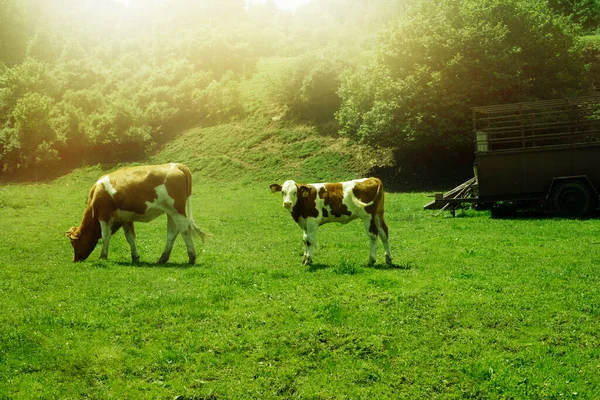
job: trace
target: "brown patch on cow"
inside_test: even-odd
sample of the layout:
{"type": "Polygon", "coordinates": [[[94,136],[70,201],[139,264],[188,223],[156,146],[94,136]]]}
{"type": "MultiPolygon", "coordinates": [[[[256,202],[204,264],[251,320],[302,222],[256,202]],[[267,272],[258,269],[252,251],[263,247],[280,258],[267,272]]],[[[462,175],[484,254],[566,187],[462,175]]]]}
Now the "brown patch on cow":
{"type": "Polygon", "coordinates": [[[375,223],[375,218],[376,217],[372,216],[370,222],[369,229],[369,233],[373,234],[374,236],[378,236],[378,229],[375,223]]]}
{"type": "Polygon", "coordinates": [[[387,225],[385,223],[383,213],[381,213],[379,214],[380,222],[381,225],[386,237],[389,237],[389,234],[387,225]]]}
{"type": "Polygon", "coordinates": [[[186,208],[187,198],[192,194],[192,182],[191,173],[188,167],[179,163],[176,170],[174,170],[169,174],[165,184],[169,196],[174,199],[174,208],[182,215],[186,216],[186,208]]]}
{"type": "Polygon", "coordinates": [[[133,167],[123,169],[108,175],[111,184],[116,191],[113,198],[115,209],[133,212],[140,214],[144,214],[147,208],[145,202],[152,202],[158,197],[155,188],[164,183],[166,171],[162,165],[161,168],[151,169],[144,167],[133,167]]]}
{"type": "Polygon", "coordinates": [[[297,223],[300,218],[305,219],[309,217],[318,218],[318,212],[316,206],[316,200],[317,192],[315,188],[311,186],[307,185],[297,185],[298,189],[297,196],[297,201],[292,211],[292,216],[297,223]]]}
{"type": "MultiPolygon", "coordinates": [[[[98,184],[88,207],[92,208],[92,215],[94,220],[97,225],[99,220],[105,221],[109,221],[117,207],[117,202],[113,198],[106,190],[102,184],[98,184]]],[[[127,211],[133,211],[132,209],[127,211]]]]}
{"type": "Polygon", "coordinates": [[[374,202],[374,204],[365,208],[366,211],[373,214],[383,211],[384,201],[383,186],[381,181],[377,178],[369,178],[366,180],[355,184],[353,191],[354,196],[362,202],[367,203],[374,202]]]}
{"type": "Polygon", "coordinates": [[[324,200],[324,205],[329,208],[331,213],[334,217],[338,218],[344,215],[351,216],[352,214],[347,207],[343,202],[343,187],[341,183],[326,183],[323,188],[320,189],[319,193],[319,197],[324,200]]]}

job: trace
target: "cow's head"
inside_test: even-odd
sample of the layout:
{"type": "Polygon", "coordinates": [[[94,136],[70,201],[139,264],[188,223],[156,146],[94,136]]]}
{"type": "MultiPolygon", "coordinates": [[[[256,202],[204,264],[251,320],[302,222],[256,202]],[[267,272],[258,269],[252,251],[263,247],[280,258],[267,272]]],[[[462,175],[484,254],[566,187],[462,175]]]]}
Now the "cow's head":
{"type": "Polygon", "coordinates": [[[91,254],[99,240],[98,236],[94,232],[90,231],[82,231],[80,227],[73,227],[65,234],[69,238],[74,251],[74,255],[73,262],[83,261],[91,254]]]}
{"type": "Polygon", "coordinates": [[[270,190],[274,193],[281,191],[283,199],[283,207],[291,211],[296,204],[298,199],[299,187],[293,180],[288,180],[283,183],[283,185],[275,184],[270,185],[270,190]]]}

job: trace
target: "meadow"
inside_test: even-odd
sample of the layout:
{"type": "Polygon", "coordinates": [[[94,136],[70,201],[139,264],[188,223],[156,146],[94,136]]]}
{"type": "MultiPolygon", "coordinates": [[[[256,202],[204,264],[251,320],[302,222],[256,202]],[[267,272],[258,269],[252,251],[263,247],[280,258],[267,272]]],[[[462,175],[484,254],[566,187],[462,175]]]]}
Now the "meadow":
{"type": "Polygon", "coordinates": [[[13,184],[0,186],[0,398],[21,399],[91,398],[239,399],[252,398],[371,399],[462,398],[485,399],[592,399],[600,397],[600,291],[600,225],[598,220],[572,220],[533,216],[494,219],[489,212],[458,211],[456,217],[422,209],[429,193],[387,193],[385,209],[396,265],[387,267],[380,244],[377,265],[368,268],[368,241],[359,222],[320,228],[313,266],[301,266],[302,233],[282,207],[280,196],[269,193],[269,181],[222,183],[194,175],[194,215],[202,229],[214,235],[204,244],[197,243],[198,263],[189,267],[182,239],[177,239],[170,264],[155,265],[164,246],[166,218],[135,225],[141,262],[131,265],[128,246],[121,232],[112,239],[108,261],[99,260],[99,246],[86,262],[74,264],[65,231],[79,223],[89,188],[102,171],[96,167],[81,170],[46,184],[13,184]]]}

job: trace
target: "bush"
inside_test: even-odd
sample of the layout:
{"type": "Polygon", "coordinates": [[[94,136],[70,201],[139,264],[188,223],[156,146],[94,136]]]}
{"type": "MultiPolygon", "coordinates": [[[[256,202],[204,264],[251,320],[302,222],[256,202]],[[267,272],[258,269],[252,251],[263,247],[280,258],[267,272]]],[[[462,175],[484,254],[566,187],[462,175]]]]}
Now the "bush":
{"type": "Polygon", "coordinates": [[[242,114],[243,108],[240,101],[239,86],[238,82],[231,71],[227,72],[220,81],[213,80],[205,89],[196,94],[193,100],[193,103],[206,121],[213,123],[226,122],[231,119],[242,114]]]}
{"type": "Polygon", "coordinates": [[[11,123],[6,125],[2,131],[0,138],[2,151],[2,170],[9,171],[35,166],[50,164],[58,159],[58,154],[54,147],[57,141],[56,135],[49,122],[49,118],[53,105],[53,100],[47,96],[39,93],[28,93],[17,101],[11,113],[10,118],[11,123]]]}
{"type": "Polygon", "coordinates": [[[135,160],[141,159],[146,156],[147,152],[153,149],[154,142],[151,135],[152,129],[144,120],[142,111],[138,108],[134,102],[117,96],[114,96],[107,101],[105,106],[86,118],[84,122],[84,131],[91,149],[90,156],[93,161],[107,162],[135,160]]]}
{"type": "Polygon", "coordinates": [[[340,98],[337,92],[339,87],[339,76],[345,64],[334,56],[310,53],[295,59],[292,63],[282,68],[276,80],[270,89],[273,99],[277,104],[279,108],[284,110],[286,117],[297,121],[301,121],[321,123],[333,120],[341,102],[340,98]]]}

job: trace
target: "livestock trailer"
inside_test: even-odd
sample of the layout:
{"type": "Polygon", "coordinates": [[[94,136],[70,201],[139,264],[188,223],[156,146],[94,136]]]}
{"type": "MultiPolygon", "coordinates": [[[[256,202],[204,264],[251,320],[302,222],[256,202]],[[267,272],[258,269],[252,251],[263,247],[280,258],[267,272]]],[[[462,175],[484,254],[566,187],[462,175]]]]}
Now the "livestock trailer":
{"type": "Polygon", "coordinates": [[[463,203],[470,203],[479,206],[492,205],[499,202],[516,203],[528,206],[542,206],[566,217],[580,217],[598,207],[600,190],[600,94],[590,96],[555,100],[518,103],[472,108],[475,151],[474,177],[446,193],[436,193],[433,201],[425,205],[425,209],[449,209],[453,211],[463,203]]]}

